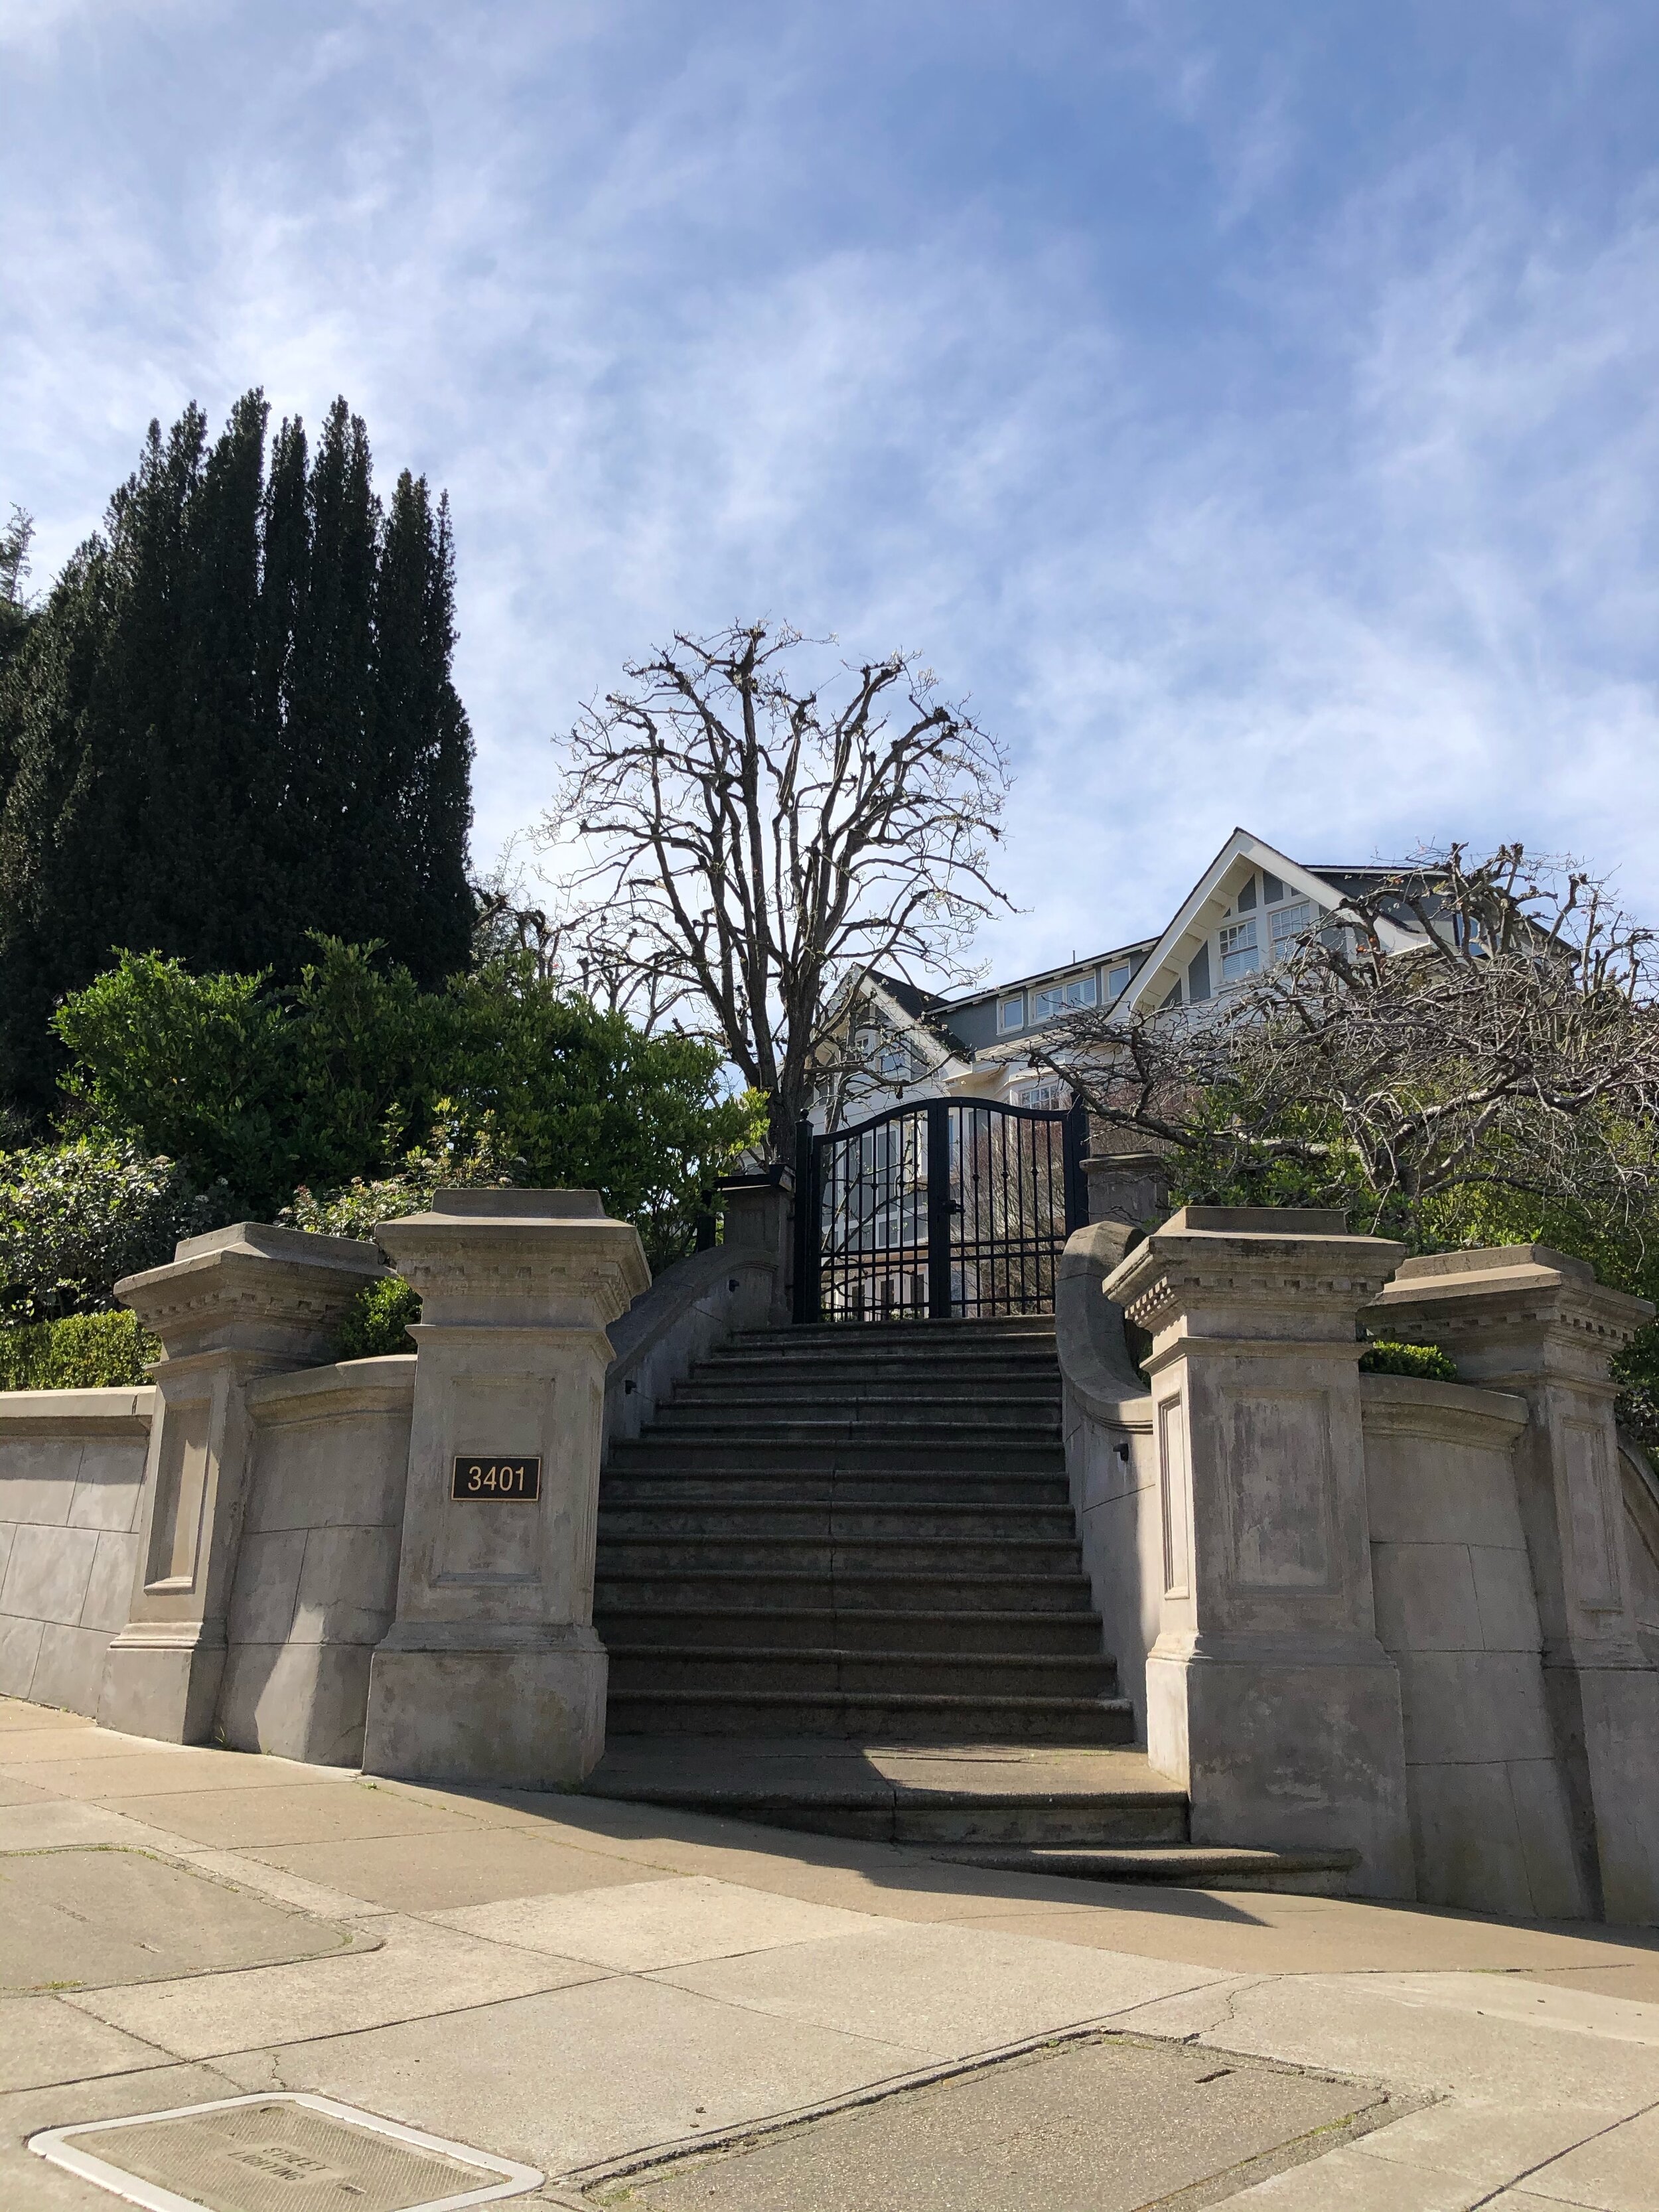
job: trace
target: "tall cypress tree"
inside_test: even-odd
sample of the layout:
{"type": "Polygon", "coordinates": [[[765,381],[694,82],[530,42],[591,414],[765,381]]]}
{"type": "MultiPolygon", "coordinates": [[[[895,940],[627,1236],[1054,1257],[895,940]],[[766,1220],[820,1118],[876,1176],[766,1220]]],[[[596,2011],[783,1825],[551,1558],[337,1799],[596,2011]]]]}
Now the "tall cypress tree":
{"type": "Polygon", "coordinates": [[[376,589],[374,635],[375,823],[371,842],[375,873],[368,886],[379,927],[389,944],[408,948],[398,956],[429,985],[463,964],[472,910],[464,862],[470,820],[471,728],[449,675],[454,641],[453,544],[447,496],[434,509],[426,480],[404,471],[398,479],[386,522],[376,589]]]}
{"type": "Polygon", "coordinates": [[[471,913],[465,877],[471,738],[449,674],[454,639],[453,559],[447,506],[433,510],[424,480],[402,477],[388,519],[374,496],[368,432],[341,399],[330,410],[313,456],[298,421],[281,424],[264,475],[267,409],[258,391],[244,396],[211,447],[200,410],[189,408],[167,437],[152,423],[137,471],[112,501],[105,532],[76,554],[0,678],[0,726],[9,750],[10,789],[0,792],[0,1096],[40,1109],[52,1103],[56,1060],[44,1023],[55,998],[91,979],[120,946],[165,951],[198,968],[271,966],[291,976],[308,956],[310,931],[380,941],[429,984],[465,964],[471,913]]]}

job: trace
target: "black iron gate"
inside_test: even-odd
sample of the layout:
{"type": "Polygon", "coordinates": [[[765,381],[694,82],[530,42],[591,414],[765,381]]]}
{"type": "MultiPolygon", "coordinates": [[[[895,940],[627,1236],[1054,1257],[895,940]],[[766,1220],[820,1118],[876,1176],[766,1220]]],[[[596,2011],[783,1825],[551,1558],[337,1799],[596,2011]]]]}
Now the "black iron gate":
{"type": "Polygon", "coordinates": [[[797,1322],[985,1317],[1053,1311],[1057,1262],[1067,1236],[1086,1221],[1085,1110],[1049,1111],[982,1101],[933,1100],[890,1109],[853,1127],[821,1135],[802,1122],[797,1159],[794,1310],[797,1322]]]}

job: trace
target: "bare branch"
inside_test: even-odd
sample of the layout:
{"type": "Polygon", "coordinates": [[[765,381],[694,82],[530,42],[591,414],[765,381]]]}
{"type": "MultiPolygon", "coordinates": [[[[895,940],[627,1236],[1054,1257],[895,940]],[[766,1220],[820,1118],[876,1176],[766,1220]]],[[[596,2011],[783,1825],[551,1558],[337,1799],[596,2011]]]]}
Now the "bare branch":
{"type": "Polygon", "coordinates": [[[629,684],[586,708],[566,742],[562,787],[543,830],[545,846],[571,856],[572,940],[603,948],[610,969],[718,1036],[744,1080],[769,1097],[772,1147],[784,1152],[800,1111],[836,1082],[849,993],[878,971],[905,981],[964,980],[963,953],[980,920],[1008,902],[988,873],[1008,777],[1000,746],[906,653],[839,668],[833,683],[804,689],[793,681],[786,659],[812,644],[793,629],[753,623],[704,640],[684,635],[626,671],[629,684]]]}

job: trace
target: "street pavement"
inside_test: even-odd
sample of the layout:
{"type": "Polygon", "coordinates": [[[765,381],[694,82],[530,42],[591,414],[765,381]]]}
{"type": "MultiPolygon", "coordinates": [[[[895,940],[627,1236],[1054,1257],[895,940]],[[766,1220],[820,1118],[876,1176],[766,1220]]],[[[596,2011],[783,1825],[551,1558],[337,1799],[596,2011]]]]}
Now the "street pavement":
{"type": "Polygon", "coordinates": [[[118,2199],[26,2148],[39,2131],[255,2094],[308,2091],[547,2177],[524,2202],[714,2211],[1100,2212],[1218,2203],[1290,2212],[1459,2212],[1477,2206],[1659,2212],[1659,1932],[1532,1924],[1308,1896],[1152,1889],[969,1869],[909,1847],[840,1841],[580,1796],[428,1789],[235,1753],[128,1739],[62,1713],[0,1699],[0,2206],[110,2208],[118,2199]]]}

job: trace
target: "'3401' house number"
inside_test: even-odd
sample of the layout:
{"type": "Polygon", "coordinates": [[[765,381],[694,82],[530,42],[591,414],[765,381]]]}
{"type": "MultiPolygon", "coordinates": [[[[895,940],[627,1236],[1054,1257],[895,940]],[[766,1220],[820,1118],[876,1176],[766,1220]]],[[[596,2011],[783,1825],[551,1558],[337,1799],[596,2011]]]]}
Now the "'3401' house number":
{"type": "Polygon", "coordinates": [[[487,1455],[457,1455],[453,1462],[451,1497],[456,1501],[533,1502],[540,1498],[541,1459],[538,1457],[504,1457],[487,1455]]]}

